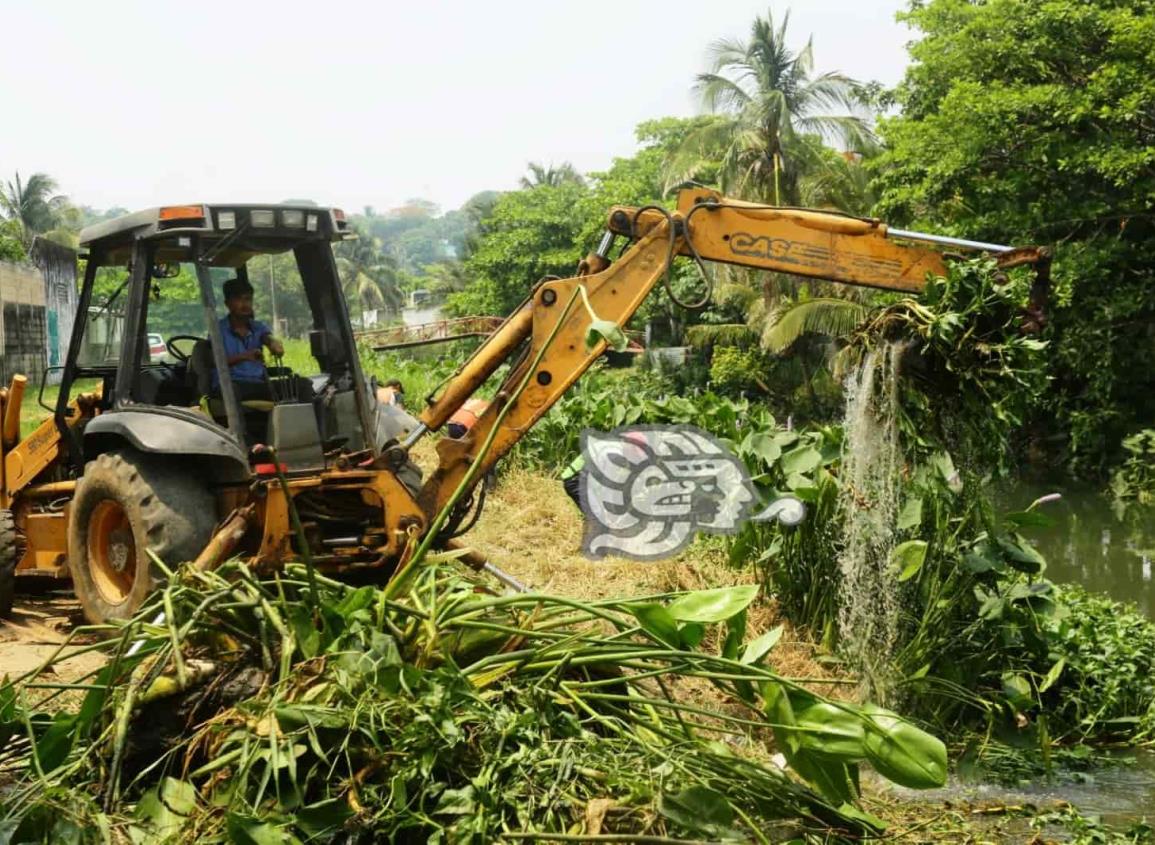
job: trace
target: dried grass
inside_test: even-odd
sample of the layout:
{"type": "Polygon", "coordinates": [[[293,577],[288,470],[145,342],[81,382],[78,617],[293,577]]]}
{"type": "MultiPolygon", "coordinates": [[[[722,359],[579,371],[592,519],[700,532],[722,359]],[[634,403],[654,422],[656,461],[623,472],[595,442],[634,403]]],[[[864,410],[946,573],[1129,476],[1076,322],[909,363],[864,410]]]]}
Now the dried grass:
{"type": "MultiPolygon", "coordinates": [[[[567,496],[558,480],[517,467],[500,476],[497,488],[488,495],[483,516],[463,541],[488,557],[490,561],[537,591],[585,600],[624,598],[682,590],[693,590],[747,583],[756,579],[752,570],[729,567],[721,542],[712,539],[700,540],[670,561],[643,562],[613,557],[594,562],[581,555],[582,515],[567,496]]],[[[809,685],[818,693],[837,698],[852,699],[857,686],[845,683],[846,676],[818,661],[819,650],[814,641],[782,619],[774,599],[754,604],[748,611],[748,628],[751,639],[779,624],[785,624],[784,634],[775,649],[772,664],[776,672],[792,677],[833,681],[809,685]]],[[[688,684],[684,691],[687,699],[717,707],[726,705],[710,684],[688,684]]]]}

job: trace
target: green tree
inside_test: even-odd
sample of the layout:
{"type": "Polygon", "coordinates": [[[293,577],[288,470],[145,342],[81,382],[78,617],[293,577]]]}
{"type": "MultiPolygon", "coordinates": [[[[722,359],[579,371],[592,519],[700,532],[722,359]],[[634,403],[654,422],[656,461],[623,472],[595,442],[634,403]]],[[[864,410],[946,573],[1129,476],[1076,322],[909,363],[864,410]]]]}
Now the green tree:
{"type": "MultiPolygon", "coordinates": [[[[588,181],[556,177],[560,168],[544,168],[534,175],[530,188],[498,195],[488,192],[472,198],[463,208],[476,232],[467,239],[463,276],[470,281],[464,291],[451,295],[446,308],[452,314],[506,314],[526,297],[534,284],[546,275],[570,276],[575,272],[579,260],[596,245],[605,229],[609,211],[614,204],[639,206],[664,202],[665,162],[690,133],[711,118],[664,118],[643,123],[636,129],[640,148],[633,156],[616,158],[608,170],[590,174],[588,181]]],[[[671,307],[659,297],[650,297],[640,315],[641,319],[671,307]]],[[[695,273],[689,267],[680,269],[678,277],[695,273]]]]}
{"type": "Polygon", "coordinates": [[[8,220],[17,221],[20,227],[23,246],[29,248],[34,238],[55,228],[61,212],[67,203],[66,198],[58,194],[56,182],[45,173],[34,173],[26,180],[22,180],[18,171],[13,179],[0,189],[0,209],[8,220]]]}
{"type": "Polygon", "coordinates": [[[22,240],[22,231],[18,221],[0,220],[0,260],[7,261],[22,261],[27,257],[22,240]]]}
{"type": "Polygon", "coordinates": [[[803,176],[826,165],[823,143],[832,142],[859,153],[873,147],[873,139],[865,115],[865,96],[862,85],[838,72],[814,73],[813,40],[796,53],[787,45],[788,12],[776,28],[771,13],[754,19],[748,41],[721,39],[710,46],[710,70],[699,75],[695,87],[705,108],[716,116],[689,136],[672,163],[673,181],[696,178],[702,160],[720,159],[722,190],[750,199],[771,200],[776,204],[799,204],[803,176]]]}
{"type": "Polygon", "coordinates": [[[335,251],[344,289],[351,306],[355,305],[362,320],[366,309],[384,309],[395,312],[400,309],[403,299],[400,288],[397,261],[383,252],[381,241],[359,231],[357,238],[340,244],[335,251]]]}
{"type": "Polygon", "coordinates": [[[565,162],[555,167],[552,163],[547,166],[531,161],[528,165],[529,174],[520,178],[520,188],[527,189],[542,186],[556,187],[568,183],[583,185],[586,181],[570,162],[565,162]]]}
{"type": "Polygon", "coordinates": [[[480,221],[477,241],[465,264],[466,274],[473,280],[464,291],[450,296],[446,304],[447,313],[458,315],[506,315],[523,300],[539,280],[548,275],[572,276],[583,251],[577,244],[584,220],[575,210],[590,193],[584,184],[565,182],[557,186],[541,185],[530,189],[504,193],[497,199],[490,214],[480,221]]]}
{"type": "Polygon", "coordinates": [[[915,2],[903,18],[923,33],[910,49],[913,62],[896,94],[902,113],[881,123],[880,132],[887,148],[876,164],[879,213],[889,221],[995,242],[1057,244],[1048,334],[1053,387],[1033,426],[1043,443],[1062,443],[1074,468],[1090,472],[1102,470],[1126,433],[1155,421],[1155,50],[1155,5],[1149,0],[990,0],[980,5],[960,0],[915,2]]]}
{"type": "Polygon", "coordinates": [[[463,291],[469,286],[469,277],[463,262],[456,260],[446,260],[425,267],[423,281],[428,291],[435,296],[442,297],[463,291]]]}
{"type": "MultiPolygon", "coordinates": [[[[666,186],[666,164],[689,135],[710,121],[712,117],[701,116],[692,118],[667,117],[642,122],[635,130],[639,147],[633,156],[615,158],[608,170],[590,174],[591,190],[575,210],[584,223],[574,247],[574,256],[582,255],[598,244],[606,227],[611,208],[615,206],[642,207],[648,205],[672,206],[677,199],[666,186]]],[[[656,321],[660,327],[669,327],[672,342],[680,342],[683,327],[703,317],[701,313],[688,312],[674,305],[664,293],[664,288],[659,288],[642,305],[634,319],[634,328],[643,329],[647,321],[656,321]]],[[[684,300],[697,300],[702,294],[702,282],[695,267],[688,260],[675,264],[673,284],[684,300]]],[[[703,160],[699,175],[710,182],[717,175],[718,163],[703,160]]]]}

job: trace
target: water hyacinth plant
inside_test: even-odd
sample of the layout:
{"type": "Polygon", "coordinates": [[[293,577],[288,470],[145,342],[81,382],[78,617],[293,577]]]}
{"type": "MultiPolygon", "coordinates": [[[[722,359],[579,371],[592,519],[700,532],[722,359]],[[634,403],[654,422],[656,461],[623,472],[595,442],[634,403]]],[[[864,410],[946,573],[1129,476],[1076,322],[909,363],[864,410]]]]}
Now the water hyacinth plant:
{"type": "Polygon", "coordinates": [[[888,711],[829,700],[774,672],[775,631],[748,641],[744,615],[758,588],[738,587],[630,601],[579,602],[532,594],[498,596],[461,577],[444,557],[431,556],[400,596],[317,577],[315,594],[301,566],[264,582],[238,563],[207,573],[183,568],[126,626],[92,646],[108,658],[100,671],[69,686],[53,682],[50,667],[0,685],[0,835],[10,842],[213,841],[249,842],[488,841],[555,834],[621,834],[772,841],[780,831],[832,839],[857,838],[879,824],[855,808],[859,764],[866,760],[885,777],[912,787],[941,785],[947,761],[943,744],[888,711]],[[688,678],[707,681],[725,704],[712,707],[673,696],[672,688],[688,678]],[[774,767],[759,740],[770,737],[795,775],[774,767]]]}

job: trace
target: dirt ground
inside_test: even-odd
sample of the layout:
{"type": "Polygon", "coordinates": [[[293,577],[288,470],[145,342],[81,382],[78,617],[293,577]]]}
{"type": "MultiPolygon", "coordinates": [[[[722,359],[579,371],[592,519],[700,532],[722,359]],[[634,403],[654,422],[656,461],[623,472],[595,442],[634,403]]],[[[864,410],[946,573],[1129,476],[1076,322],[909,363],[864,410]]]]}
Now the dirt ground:
{"type": "MultiPolygon", "coordinates": [[[[65,683],[74,681],[100,667],[103,661],[100,656],[88,653],[69,656],[70,648],[64,648],[69,632],[85,621],[77,601],[64,591],[40,592],[36,594],[18,596],[12,619],[0,620],[0,678],[6,676],[13,679],[40,667],[50,660],[54,662],[41,680],[55,678],[56,682],[65,683]]],[[[92,642],[92,638],[74,637],[72,645],[82,645],[92,642]]]]}

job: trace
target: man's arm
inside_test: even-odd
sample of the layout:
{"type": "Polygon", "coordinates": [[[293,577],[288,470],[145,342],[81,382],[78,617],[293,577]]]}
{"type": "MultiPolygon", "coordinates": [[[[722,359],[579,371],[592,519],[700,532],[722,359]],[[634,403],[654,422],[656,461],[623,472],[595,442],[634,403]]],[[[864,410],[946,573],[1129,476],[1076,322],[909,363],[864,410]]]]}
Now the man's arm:
{"type": "Polygon", "coordinates": [[[270,329],[269,331],[266,326],[265,331],[261,339],[261,343],[268,348],[275,357],[283,357],[284,353],[283,343],[272,335],[270,329]]]}
{"type": "Polygon", "coordinates": [[[231,367],[248,360],[263,361],[263,354],[261,349],[247,350],[227,358],[227,365],[231,367]]]}

